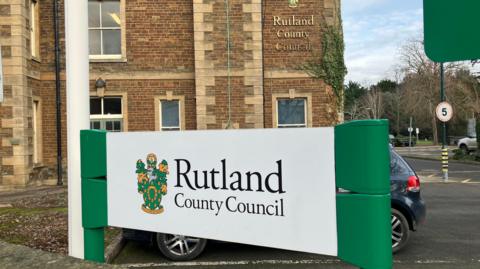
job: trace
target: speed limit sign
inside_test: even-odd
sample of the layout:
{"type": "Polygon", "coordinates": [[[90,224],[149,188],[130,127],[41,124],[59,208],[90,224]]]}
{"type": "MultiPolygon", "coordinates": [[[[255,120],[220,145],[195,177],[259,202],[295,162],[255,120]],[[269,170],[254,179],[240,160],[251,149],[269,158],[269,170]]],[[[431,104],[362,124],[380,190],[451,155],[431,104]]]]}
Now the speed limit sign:
{"type": "Polygon", "coordinates": [[[452,118],[453,114],[453,109],[451,105],[447,102],[441,102],[436,108],[436,115],[439,120],[443,122],[447,122],[452,118]]]}

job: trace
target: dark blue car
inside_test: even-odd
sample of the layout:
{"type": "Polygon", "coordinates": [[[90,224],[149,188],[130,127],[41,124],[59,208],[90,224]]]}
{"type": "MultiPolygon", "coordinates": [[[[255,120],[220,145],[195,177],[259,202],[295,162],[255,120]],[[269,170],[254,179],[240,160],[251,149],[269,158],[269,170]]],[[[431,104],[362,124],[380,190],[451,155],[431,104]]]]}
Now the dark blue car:
{"type": "MultiPolygon", "coordinates": [[[[416,173],[406,161],[390,147],[391,161],[390,165],[391,177],[391,200],[392,214],[391,218],[392,228],[392,249],[394,253],[403,248],[407,243],[409,239],[411,231],[415,231],[418,225],[424,221],[426,213],[425,205],[420,194],[420,181],[416,173]]],[[[193,260],[202,253],[208,240],[178,235],[145,232],[125,229],[124,236],[128,239],[149,241],[157,246],[164,256],[171,260],[180,261],[193,260]]]]}
{"type": "Polygon", "coordinates": [[[409,239],[411,231],[415,231],[418,225],[424,222],[426,214],[426,208],[420,192],[420,180],[416,173],[406,161],[397,153],[391,148],[390,153],[391,158],[390,162],[391,192],[391,200],[392,214],[391,218],[392,228],[392,248],[394,253],[395,253],[404,247],[407,243],[409,239]]]}

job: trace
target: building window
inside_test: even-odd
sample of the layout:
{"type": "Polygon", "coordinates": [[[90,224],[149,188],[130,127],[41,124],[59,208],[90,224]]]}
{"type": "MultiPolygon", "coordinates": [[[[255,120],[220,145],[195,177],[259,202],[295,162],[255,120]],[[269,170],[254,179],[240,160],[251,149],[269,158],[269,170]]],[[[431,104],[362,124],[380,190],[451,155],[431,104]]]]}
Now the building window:
{"type": "Polygon", "coordinates": [[[34,99],[33,104],[33,115],[32,119],[33,133],[33,163],[36,164],[41,162],[41,118],[40,101],[34,99]]]}
{"type": "Polygon", "coordinates": [[[35,0],[30,0],[30,46],[31,56],[35,58],[39,58],[39,29],[38,25],[39,21],[39,11],[38,2],[35,0]]]}
{"type": "Polygon", "coordinates": [[[277,128],[292,128],[307,127],[307,98],[293,98],[291,99],[277,99],[277,128]]]}
{"type": "Polygon", "coordinates": [[[121,28],[120,4],[120,0],[89,0],[88,4],[89,8],[89,17],[88,21],[89,27],[89,49],[90,55],[94,58],[100,58],[104,57],[111,58],[120,58],[122,53],[122,32],[121,28]]]}
{"type": "Polygon", "coordinates": [[[122,97],[90,97],[90,128],[93,129],[104,130],[114,132],[119,132],[123,130],[122,97]]]}
{"type": "Polygon", "coordinates": [[[179,100],[160,100],[160,122],[162,131],[172,131],[181,130],[181,115],[180,108],[181,110],[181,105],[179,100]]]}

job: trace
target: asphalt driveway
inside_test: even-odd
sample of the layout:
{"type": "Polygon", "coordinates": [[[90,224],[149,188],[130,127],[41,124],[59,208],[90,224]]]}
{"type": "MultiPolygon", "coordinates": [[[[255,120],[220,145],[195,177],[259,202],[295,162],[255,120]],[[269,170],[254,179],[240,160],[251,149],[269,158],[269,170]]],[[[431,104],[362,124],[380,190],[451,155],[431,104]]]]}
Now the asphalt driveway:
{"type": "MultiPolygon", "coordinates": [[[[427,205],[427,222],[411,235],[410,243],[404,250],[394,256],[394,268],[480,268],[480,183],[480,174],[474,173],[469,182],[458,181],[449,183],[442,183],[440,178],[433,176],[423,182],[421,191],[427,205]]],[[[355,268],[332,257],[244,245],[218,242],[210,242],[202,256],[193,262],[183,263],[172,263],[162,257],[156,247],[134,242],[129,242],[114,263],[124,264],[132,268],[190,268],[194,269],[205,268],[355,268]]],[[[420,171],[427,172],[430,168],[435,166],[436,162],[411,159],[410,163],[420,171]]]]}

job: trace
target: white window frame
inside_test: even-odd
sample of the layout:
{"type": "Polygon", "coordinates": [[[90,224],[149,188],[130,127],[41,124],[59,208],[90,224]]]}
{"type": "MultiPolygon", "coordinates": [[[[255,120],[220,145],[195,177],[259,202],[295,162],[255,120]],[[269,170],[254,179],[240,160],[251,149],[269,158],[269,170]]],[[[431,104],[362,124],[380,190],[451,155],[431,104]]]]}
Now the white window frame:
{"type": "MultiPolygon", "coordinates": [[[[93,30],[100,30],[100,46],[101,54],[89,54],[89,59],[94,61],[113,60],[124,60],[125,58],[126,52],[124,44],[125,44],[125,32],[124,11],[125,5],[124,0],[118,0],[120,8],[120,14],[119,14],[121,22],[119,27],[101,27],[103,26],[97,27],[88,27],[88,31],[93,30]],[[103,54],[103,30],[120,30],[120,46],[121,54],[103,54]]],[[[100,9],[99,13],[100,15],[100,23],[102,24],[101,20],[102,14],[102,4],[99,5],[100,9]]],[[[104,2],[101,0],[97,0],[97,2],[104,2]]]]}
{"type": "Polygon", "coordinates": [[[182,103],[180,99],[175,99],[169,100],[165,99],[161,99],[160,101],[159,99],[159,120],[160,130],[163,131],[177,131],[182,130],[182,124],[183,120],[182,113],[182,103]],[[166,127],[162,126],[162,116],[163,118],[162,111],[162,101],[165,101],[170,102],[174,101],[178,102],[178,111],[179,125],[175,127],[170,126],[166,127]]]}
{"type": "Polygon", "coordinates": [[[90,123],[91,125],[92,121],[99,120],[103,121],[110,120],[121,120],[121,130],[119,131],[125,131],[125,126],[124,122],[125,120],[124,113],[125,115],[124,106],[124,97],[122,96],[118,96],[114,95],[116,96],[101,96],[103,97],[95,96],[90,96],[90,99],[100,99],[101,101],[101,114],[95,115],[90,114],[90,123]],[[122,111],[122,113],[120,114],[104,114],[104,99],[106,98],[116,98],[120,99],[121,103],[120,103],[122,111]]]}
{"type": "Polygon", "coordinates": [[[32,156],[33,164],[38,164],[42,162],[42,126],[41,122],[42,118],[41,113],[42,113],[41,108],[41,102],[39,98],[35,97],[33,98],[32,107],[33,116],[32,114],[33,138],[33,152],[32,156]]]}
{"type": "Polygon", "coordinates": [[[179,119],[180,131],[186,130],[185,105],[185,96],[181,95],[173,95],[173,91],[167,89],[165,95],[158,96],[154,96],[155,102],[155,131],[169,131],[168,128],[173,129],[176,128],[164,127],[162,129],[162,116],[161,101],[179,101],[179,119]]]}
{"type": "Polygon", "coordinates": [[[308,102],[307,98],[302,97],[298,97],[296,98],[277,98],[276,101],[276,107],[277,111],[276,112],[276,116],[277,128],[304,128],[308,126],[308,102]],[[279,102],[282,100],[299,100],[299,99],[304,101],[304,123],[300,124],[280,124],[279,121],[279,102]]]}
{"type": "Polygon", "coordinates": [[[38,26],[39,20],[39,4],[37,0],[30,0],[30,51],[32,58],[39,58],[39,24],[38,26]]]}
{"type": "Polygon", "coordinates": [[[312,92],[301,92],[297,90],[293,89],[286,90],[282,89],[272,94],[272,113],[272,124],[273,128],[302,127],[313,127],[313,122],[312,111],[313,107],[312,102],[312,92]],[[284,124],[279,126],[278,121],[278,101],[282,99],[305,99],[305,124],[300,124],[286,125],[284,124]]]}

